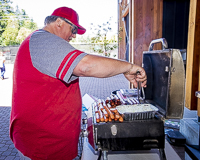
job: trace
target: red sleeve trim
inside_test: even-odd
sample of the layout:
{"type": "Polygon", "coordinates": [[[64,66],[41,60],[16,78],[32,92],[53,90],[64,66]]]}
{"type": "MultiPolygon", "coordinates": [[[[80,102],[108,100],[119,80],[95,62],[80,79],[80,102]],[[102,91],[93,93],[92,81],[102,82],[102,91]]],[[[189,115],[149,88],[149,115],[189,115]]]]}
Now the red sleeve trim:
{"type": "Polygon", "coordinates": [[[84,52],[77,50],[75,50],[73,51],[68,54],[67,55],[63,60],[61,63],[61,64],[58,69],[56,75],[56,77],[61,79],[62,80],[63,80],[65,75],[73,62],[76,58],[78,56],[82,53],[84,52]],[[70,59],[67,65],[66,66],[64,65],[66,64],[66,63],[69,58],[72,54],[74,54],[70,59]],[[64,66],[65,67],[62,73],[62,75],[61,73],[62,70],[64,66]],[[60,73],[61,75],[60,77],[59,78],[60,73]],[[73,53],[78,52],[75,54],[73,53]]]}

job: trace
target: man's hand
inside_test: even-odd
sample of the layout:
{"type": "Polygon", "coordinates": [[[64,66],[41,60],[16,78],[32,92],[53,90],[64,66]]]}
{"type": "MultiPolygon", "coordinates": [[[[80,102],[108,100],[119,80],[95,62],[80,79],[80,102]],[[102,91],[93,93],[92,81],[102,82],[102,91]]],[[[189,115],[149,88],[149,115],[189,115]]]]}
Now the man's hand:
{"type": "Polygon", "coordinates": [[[132,83],[135,88],[137,87],[137,82],[141,82],[141,87],[146,87],[147,79],[146,73],[144,69],[141,67],[137,65],[133,64],[132,65],[132,66],[130,70],[128,72],[124,73],[124,75],[127,79],[128,80],[132,83]]]}

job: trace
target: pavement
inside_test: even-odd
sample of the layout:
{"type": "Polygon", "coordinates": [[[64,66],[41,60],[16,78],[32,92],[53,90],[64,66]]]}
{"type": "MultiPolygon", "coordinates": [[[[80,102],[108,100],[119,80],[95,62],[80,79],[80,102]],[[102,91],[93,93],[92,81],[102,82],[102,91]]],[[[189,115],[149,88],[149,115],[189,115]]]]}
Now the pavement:
{"type": "Polygon", "coordinates": [[[11,140],[10,141],[9,132],[9,124],[11,107],[11,103],[12,85],[12,78],[13,64],[6,64],[6,66],[5,79],[3,80],[0,79],[0,160],[20,160],[18,153],[11,140]]]}
{"type": "MultiPolygon", "coordinates": [[[[18,160],[20,159],[17,151],[9,137],[9,125],[11,106],[12,86],[12,82],[13,64],[6,64],[5,80],[0,80],[0,160],[18,160]]],[[[82,96],[83,96],[87,93],[88,94],[102,99],[106,99],[106,97],[110,95],[111,92],[122,88],[127,89],[129,88],[129,84],[128,82],[122,74],[116,76],[108,78],[101,78],[85,77],[81,77],[80,80],[80,87],[82,96]]],[[[195,111],[191,111],[186,108],[185,107],[184,114],[184,118],[192,118],[197,117],[197,112],[195,111]]]]}

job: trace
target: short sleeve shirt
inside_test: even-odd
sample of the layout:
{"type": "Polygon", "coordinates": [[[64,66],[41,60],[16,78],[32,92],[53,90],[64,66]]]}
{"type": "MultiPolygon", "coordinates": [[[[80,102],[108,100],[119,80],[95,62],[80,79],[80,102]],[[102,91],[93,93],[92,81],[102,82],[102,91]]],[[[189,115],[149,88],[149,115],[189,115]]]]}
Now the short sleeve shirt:
{"type": "Polygon", "coordinates": [[[76,66],[80,59],[86,55],[86,53],[82,53],[82,54],[78,56],[76,55],[78,50],[77,50],[65,40],[55,35],[43,30],[39,30],[38,32],[33,33],[33,34],[30,39],[30,52],[33,65],[36,68],[43,73],[55,78],[59,78],[63,80],[68,83],[69,83],[77,78],[79,78],[73,75],[72,74],[73,70],[76,66]],[[65,63],[60,70],[58,70],[60,65],[63,63],[65,63]],[[70,64],[70,66],[66,69],[66,64],[70,64]]]}
{"type": "Polygon", "coordinates": [[[73,70],[82,58],[88,54],[77,50],[66,41],[55,35],[43,30],[38,30],[26,38],[19,48],[15,61],[13,75],[13,84],[12,105],[10,123],[10,136],[16,148],[22,152],[26,156],[34,160],[41,159],[56,160],[54,159],[65,160],[70,160],[76,157],[78,150],[77,146],[80,132],[81,116],[81,107],[82,105],[79,84],[79,78],[73,74],[73,70]]]}

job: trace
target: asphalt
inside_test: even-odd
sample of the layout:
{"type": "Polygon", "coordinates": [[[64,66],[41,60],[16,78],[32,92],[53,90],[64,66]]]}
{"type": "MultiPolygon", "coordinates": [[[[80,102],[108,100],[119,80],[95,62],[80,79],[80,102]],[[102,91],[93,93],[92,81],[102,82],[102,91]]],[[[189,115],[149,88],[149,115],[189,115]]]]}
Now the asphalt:
{"type": "MultiPolygon", "coordinates": [[[[20,160],[18,153],[11,140],[10,141],[9,132],[9,124],[11,107],[12,87],[13,64],[6,64],[5,80],[0,80],[0,160],[20,160]]],[[[87,92],[87,94],[92,95],[99,98],[104,99],[111,94],[111,92],[122,88],[127,89],[129,88],[129,84],[125,77],[122,75],[118,75],[113,77],[107,78],[102,78],[84,77],[80,78],[80,87],[82,96],[84,96],[87,92]]],[[[80,156],[81,153],[79,153],[79,157],[75,159],[78,160],[80,156]]]]}
{"type": "MultiPolygon", "coordinates": [[[[20,159],[17,151],[9,137],[9,125],[11,106],[12,84],[12,83],[13,64],[6,64],[5,80],[0,80],[0,160],[18,160],[20,159]]],[[[129,88],[129,84],[125,77],[121,74],[116,76],[108,78],[102,78],[84,77],[80,78],[80,87],[82,96],[83,96],[87,93],[88,94],[99,98],[104,99],[111,94],[111,92],[122,88],[127,89],[129,88]]],[[[192,118],[197,117],[197,111],[189,111],[186,107],[184,110],[184,118],[192,118]]],[[[81,159],[79,158],[81,154],[82,153],[79,153],[79,157],[76,158],[76,160],[81,159]]],[[[78,145],[81,146],[81,144],[78,145]]]]}

